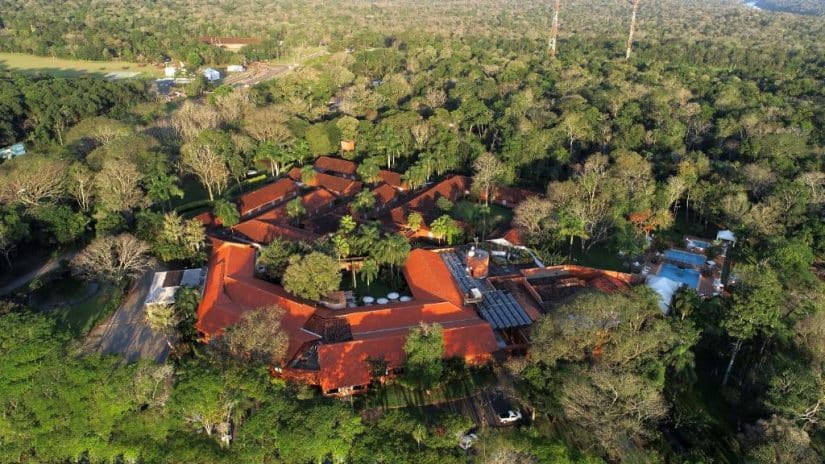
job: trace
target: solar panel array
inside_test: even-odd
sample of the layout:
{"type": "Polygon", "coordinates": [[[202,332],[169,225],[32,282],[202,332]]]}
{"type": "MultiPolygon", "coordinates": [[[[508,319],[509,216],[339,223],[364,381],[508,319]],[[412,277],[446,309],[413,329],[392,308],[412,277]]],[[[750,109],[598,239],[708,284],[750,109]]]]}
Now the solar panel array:
{"type": "Polygon", "coordinates": [[[529,325],[533,322],[511,294],[497,290],[483,294],[482,302],[479,306],[479,311],[482,317],[490,323],[494,329],[519,327],[529,325]]]}
{"type": "Polygon", "coordinates": [[[475,279],[469,275],[463,262],[456,253],[442,253],[441,256],[462,292],[466,294],[473,288],[478,288],[482,293],[482,301],[478,306],[479,312],[482,318],[489,322],[494,329],[520,327],[529,325],[533,322],[512,295],[496,289],[487,281],[483,279],[475,279]]]}

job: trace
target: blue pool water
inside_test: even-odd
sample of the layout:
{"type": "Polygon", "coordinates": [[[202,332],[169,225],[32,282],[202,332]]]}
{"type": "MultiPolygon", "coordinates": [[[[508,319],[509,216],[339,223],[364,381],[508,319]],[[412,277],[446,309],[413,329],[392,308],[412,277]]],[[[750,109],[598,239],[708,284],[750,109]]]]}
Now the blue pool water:
{"type": "Polygon", "coordinates": [[[698,289],[700,278],[700,272],[693,269],[681,269],[677,266],[666,263],[660,266],[658,273],[659,276],[668,278],[677,282],[683,283],[694,289],[698,289]]]}
{"type": "Polygon", "coordinates": [[[706,258],[705,256],[680,250],[671,249],[664,252],[665,257],[667,260],[694,266],[700,266],[704,265],[706,258]]]}

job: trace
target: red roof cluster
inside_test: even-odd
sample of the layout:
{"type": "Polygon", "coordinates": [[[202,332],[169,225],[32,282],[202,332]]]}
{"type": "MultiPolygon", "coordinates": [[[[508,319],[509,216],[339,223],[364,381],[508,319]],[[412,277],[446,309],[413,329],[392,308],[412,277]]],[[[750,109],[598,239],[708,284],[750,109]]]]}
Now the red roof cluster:
{"type": "Polygon", "coordinates": [[[464,306],[462,296],[440,256],[434,252],[418,249],[412,251],[404,268],[413,301],[353,308],[338,311],[315,306],[287,293],[282,287],[254,278],[255,249],[249,246],[213,240],[213,253],[209,263],[203,299],[198,309],[197,329],[207,338],[219,336],[225,328],[236,323],[245,311],[278,304],[287,311],[282,326],[289,336],[289,347],[283,374],[319,385],[325,393],[334,394],[344,388],[368,385],[372,377],[371,360],[383,360],[390,370],[402,366],[405,359],[404,346],[409,330],[423,323],[440,323],[444,329],[445,357],[459,356],[469,363],[487,362],[498,346],[490,325],[479,317],[471,308],[464,306]],[[312,331],[325,326],[335,327],[340,336],[330,339],[312,331]],[[313,356],[309,353],[317,353],[317,366],[303,367],[296,361],[313,356]]]}
{"type": "Polygon", "coordinates": [[[342,159],[324,156],[318,158],[314,164],[315,169],[320,172],[324,172],[341,174],[349,176],[354,176],[358,167],[354,162],[342,159]]]}
{"type": "Polygon", "coordinates": [[[430,213],[437,209],[436,204],[438,198],[445,197],[451,201],[455,201],[461,198],[470,190],[471,179],[465,176],[457,176],[452,176],[425,190],[417,195],[405,204],[395,208],[391,212],[391,216],[393,221],[398,224],[405,224],[408,213],[412,211],[417,211],[426,217],[430,213]]]}

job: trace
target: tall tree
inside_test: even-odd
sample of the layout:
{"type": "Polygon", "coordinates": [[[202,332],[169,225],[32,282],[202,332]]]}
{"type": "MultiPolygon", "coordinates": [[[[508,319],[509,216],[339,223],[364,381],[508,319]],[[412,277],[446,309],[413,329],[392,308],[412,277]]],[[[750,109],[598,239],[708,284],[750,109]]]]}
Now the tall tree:
{"type": "Polygon", "coordinates": [[[429,390],[440,381],[443,371],[444,340],[443,329],[439,324],[421,324],[409,332],[404,346],[404,350],[407,357],[405,364],[405,376],[409,383],[425,390],[429,390]]]}

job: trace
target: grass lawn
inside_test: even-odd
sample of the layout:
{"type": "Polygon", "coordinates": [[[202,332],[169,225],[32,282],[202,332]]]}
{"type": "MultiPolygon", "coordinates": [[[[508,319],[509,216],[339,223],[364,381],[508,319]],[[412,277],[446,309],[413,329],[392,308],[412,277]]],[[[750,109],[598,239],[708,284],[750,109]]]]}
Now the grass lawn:
{"type": "Polygon", "coordinates": [[[66,330],[75,335],[84,335],[119,305],[123,292],[117,287],[107,284],[90,283],[76,280],[70,276],[48,281],[34,291],[28,290],[31,306],[55,318],[58,328],[66,330]]]}
{"type": "MultiPolygon", "coordinates": [[[[453,218],[468,223],[473,223],[473,218],[478,216],[478,210],[481,205],[475,202],[464,200],[456,202],[450,213],[453,218]]],[[[488,228],[493,229],[499,225],[508,224],[512,221],[513,215],[513,210],[499,205],[491,204],[490,209],[491,213],[488,219],[488,228]]]]}
{"type": "Polygon", "coordinates": [[[74,334],[81,335],[88,333],[94,326],[117,307],[122,297],[122,291],[118,288],[107,284],[101,286],[95,294],[84,300],[74,304],[61,306],[55,309],[52,313],[58,322],[58,326],[62,326],[74,334]]]}
{"type": "MultiPolygon", "coordinates": [[[[608,270],[626,272],[629,270],[622,264],[622,260],[617,255],[617,253],[611,250],[604,244],[595,246],[588,250],[581,250],[579,243],[574,243],[573,247],[572,262],[579,265],[608,270]]],[[[558,251],[566,255],[568,251],[567,246],[562,250],[558,251]]]]}
{"type": "Polygon", "coordinates": [[[61,77],[75,77],[86,76],[126,78],[138,75],[152,77],[163,77],[163,70],[150,65],[142,65],[134,63],[115,61],[88,61],[46,57],[26,54],[10,53],[0,53],[0,69],[6,68],[25,73],[43,73],[61,77]]]}

